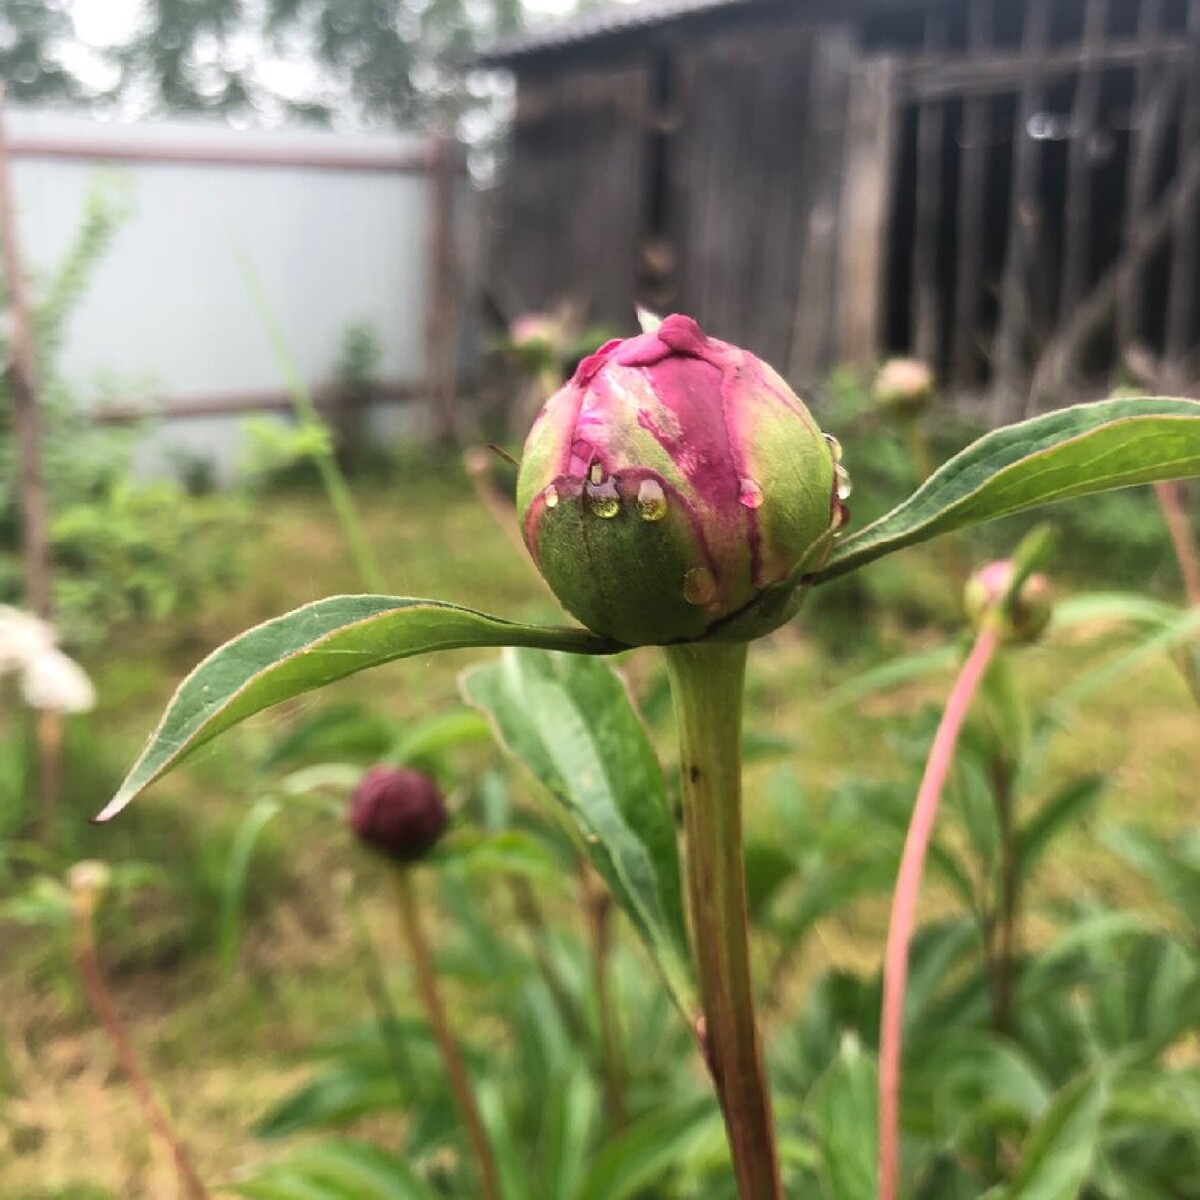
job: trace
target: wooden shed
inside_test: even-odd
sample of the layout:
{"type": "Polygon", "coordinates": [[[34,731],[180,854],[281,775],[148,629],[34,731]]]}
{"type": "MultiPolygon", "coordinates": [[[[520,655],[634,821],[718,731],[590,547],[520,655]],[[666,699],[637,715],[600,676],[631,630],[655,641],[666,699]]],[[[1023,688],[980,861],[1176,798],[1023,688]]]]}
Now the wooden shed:
{"type": "Polygon", "coordinates": [[[996,419],[1095,390],[1131,371],[1160,386],[1194,392],[1200,380],[1200,54],[1200,0],[644,0],[612,7],[496,45],[482,61],[516,75],[516,112],[495,210],[487,286],[504,312],[545,309],[569,299],[585,305],[590,319],[628,329],[635,305],[690,312],[715,334],[752,347],[803,388],[841,361],[868,363],[897,352],[924,357],[959,394],[989,397],[996,419]]]}

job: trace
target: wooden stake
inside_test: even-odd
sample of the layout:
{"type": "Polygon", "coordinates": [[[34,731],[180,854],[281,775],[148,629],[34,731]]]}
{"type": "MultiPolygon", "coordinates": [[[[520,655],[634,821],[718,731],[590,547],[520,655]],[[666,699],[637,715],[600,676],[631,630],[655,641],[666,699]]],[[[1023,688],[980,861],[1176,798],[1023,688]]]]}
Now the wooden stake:
{"type": "MultiPolygon", "coordinates": [[[[944,101],[934,99],[922,101],[918,111],[917,144],[916,223],[913,248],[912,297],[914,333],[913,343],[916,356],[931,365],[935,364],[939,350],[939,315],[938,252],[943,166],[943,144],[945,125],[944,101]]],[[[924,51],[931,57],[943,53],[945,46],[945,16],[939,12],[927,12],[925,16],[924,51]]]]}
{"type": "Polygon", "coordinates": [[[1026,371],[1027,312],[1029,271],[1038,220],[1037,186],[1040,161],[1039,143],[1030,136],[1028,127],[1041,102],[1043,88],[1036,64],[1046,45],[1049,20],[1048,0],[1030,0],[1026,15],[1022,48],[1027,64],[1013,129],[1013,174],[1008,235],[1001,290],[1000,322],[996,340],[994,388],[995,406],[994,417],[998,419],[1011,415],[1007,410],[1018,393],[1026,371]]]}
{"type": "MultiPolygon", "coordinates": [[[[1179,190],[1172,214],[1172,241],[1171,268],[1164,356],[1170,378],[1177,385],[1186,371],[1185,364],[1194,343],[1193,330],[1195,312],[1197,260],[1200,249],[1200,233],[1197,229],[1198,199],[1196,193],[1179,190]]],[[[1200,141],[1200,79],[1196,76],[1200,65],[1200,0],[1190,0],[1188,15],[1189,54],[1180,120],[1178,161],[1182,165],[1200,141]]]]}
{"type": "MultiPolygon", "coordinates": [[[[981,97],[966,97],[963,101],[961,168],[958,195],[958,234],[959,254],[955,281],[954,336],[951,365],[952,380],[961,388],[968,388],[975,382],[977,358],[980,346],[980,286],[984,213],[984,190],[988,152],[987,146],[989,101],[981,97]]],[[[993,17],[991,0],[978,0],[968,9],[968,56],[986,49],[990,43],[993,17]]]]}
{"type": "MultiPolygon", "coordinates": [[[[1149,201],[1157,157],[1150,139],[1148,126],[1155,124],[1165,125],[1164,114],[1168,84],[1173,83],[1173,73],[1165,76],[1157,88],[1152,88],[1152,78],[1160,72],[1145,61],[1137,68],[1126,169],[1126,192],[1123,224],[1126,235],[1136,228],[1149,201]]],[[[1117,304],[1117,350],[1121,359],[1134,348],[1140,336],[1142,275],[1140,270],[1133,270],[1123,288],[1117,304]]],[[[1161,29],[1163,0],[1144,0],[1139,15],[1138,35],[1141,41],[1157,37],[1161,29]]]]}
{"type": "Polygon", "coordinates": [[[455,142],[451,136],[443,134],[434,138],[429,159],[430,231],[429,296],[427,314],[427,376],[431,389],[435,434],[439,443],[455,444],[458,435],[457,392],[457,267],[454,230],[454,207],[458,160],[455,142]]]}
{"type": "Polygon", "coordinates": [[[13,431],[18,453],[19,488],[22,518],[22,539],[27,597],[30,608],[41,619],[50,621],[52,613],[47,501],[40,464],[41,422],[37,399],[31,308],[21,263],[3,106],[3,87],[0,83],[0,243],[4,284],[11,325],[11,350],[7,381],[11,397],[13,431]]]}
{"type": "MultiPolygon", "coordinates": [[[[27,603],[34,614],[48,623],[53,619],[48,505],[41,465],[42,424],[38,405],[32,312],[21,262],[4,113],[4,88],[0,81],[0,263],[11,325],[10,361],[7,376],[14,439],[18,458],[18,483],[22,525],[22,547],[27,603]]],[[[61,713],[47,711],[40,713],[36,726],[38,757],[39,823],[44,840],[50,840],[61,793],[63,732],[61,713]]]]}

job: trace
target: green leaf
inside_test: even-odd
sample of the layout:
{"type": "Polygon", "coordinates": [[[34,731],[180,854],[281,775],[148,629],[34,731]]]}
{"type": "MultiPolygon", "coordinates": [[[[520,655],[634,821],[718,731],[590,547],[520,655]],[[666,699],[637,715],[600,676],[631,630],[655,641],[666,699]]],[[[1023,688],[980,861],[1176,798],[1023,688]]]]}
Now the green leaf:
{"type": "Polygon", "coordinates": [[[1103,1074],[1089,1074],[1071,1082],[1058,1093],[1045,1114],[1027,1138],[1017,1175],[1006,1195],[1006,1200],[1076,1200],[1089,1176],[1097,1152],[1107,1092],[1107,1080],[1103,1074]]]}
{"type": "Polygon", "coordinates": [[[248,812],[239,827],[227,864],[220,895],[219,934],[219,956],[224,972],[231,974],[235,965],[240,938],[242,911],[250,863],[259,840],[267,826],[282,809],[282,805],[273,799],[259,800],[248,812]]]}
{"type": "Polygon", "coordinates": [[[117,814],[146,787],[175,767],[184,757],[240,721],[275,704],[369,668],[409,656],[462,647],[524,645],[588,654],[609,654],[621,648],[582,629],[528,626],[444,602],[371,595],[333,597],[318,601],[250,629],[210,654],[179,686],[159,724],[115,796],[96,819],[104,822],[117,814]]]}
{"type": "Polygon", "coordinates": [[[844,1038],[837,1058],[815,1086],[806,1105],[817,1127],[824,1192],[831,1200],[875,1200],[878,1145],[877,1102],[878,1088],[876,1060],[864,1052],[856,1037],[849,1035],[844,1038]]]}
{"type": "Polygon", "coordinates": [[[1200,474],[1200,401],[1163,398],[1121,398],[1067,408],[989,433],[949,460],[900,505],[836,547],[827,565],[815,575],[818,582],[834,578],[891,552],[942,534],[1045,504],[1114,488],[1200,474]]]}
{"type": "Polygon", "coordinates": [[[629,1126],[601,1152],[575,1200],[626,1200],[643,1192],[670,1169],[701,1149],[706,1149],[722,1139],[722,1127],[714,1102],[705,1098],[644,1116],[629,1126]]]}
{"type": "Polygon", "coordinates": [[[550,791],[582,835],[584,852],[608,884],[644,940],[674,1000],[690,1022],[697,1010],[683,911],[677,837],[659,762],[619,677],[606,664],[573,656],[507,651],[500,662],[470,670],[462,676],[461,686],[467,701],[487,713],[505,747],[550,791]]]}
{"type": "Polygon", "coordinates": [[[227,1189],[251,1200],[436,1200],[436,1193],[404,1161],[378,1148],[366,1144],[347,1141],[332,1141],[307,1148],[262,1168],[250,1177],[232,1185],[227,1189]]]}
{"type": "Polygon", "coordinates": [[[1018,837],[1017,868],[1021,879],[1028,878],[1056,835],[1065,829],[1074,828],[1095,806],[1107,784],[1107,778],[1101,775],[1086,775],[1067,782],[1042,803],[1021,829],[1018,837]]]}

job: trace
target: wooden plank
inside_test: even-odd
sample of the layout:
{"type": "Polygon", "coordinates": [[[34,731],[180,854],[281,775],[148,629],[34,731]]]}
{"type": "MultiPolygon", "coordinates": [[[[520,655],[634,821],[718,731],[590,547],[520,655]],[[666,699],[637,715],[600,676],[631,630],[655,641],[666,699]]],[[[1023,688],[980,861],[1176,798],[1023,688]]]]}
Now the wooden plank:
{"type": "MultiPolygon", "coordinates": [[[[957,215],[957,252],[952,350],[950,380],[959,387],[968,388],[975,384],[981,338],[980,321],[980,297],[983,256],[984,190],[986,178],[989,100],[973,96],[964,98],[957,215]]],[[[990,45],[993,25],[992,0],[976,0],[968,9],[967,49],[969,59],[973,59],[990,45]]]]}
{"type": "Polygon", "coordinates": [[[1164,242],[1172,232],[1175,215],[1179,208],[1200,199],[1200,145],[1193,145],[1166,193],[1148,209],[1138,227],[1133,230],[1120,258],[1110,266],[1085,299],[1070,315],[1041,356],[1030,387],[1030,407],[1060,390],[1064,379],[1064,364],[1070,362],[1078,351],[1078,346],[1095,334],[1110,317],[1129,274],[1140,267],[1164,242]]]}
{"type": "Polygon", "coordinates": [[[1038,224],[1037,189],[1040,164],[1039,143],[1028,134],[1028,125],[1041,103],[1043,91],[1036,61],[1044,53],[1048,34],[1049,0],[1029,0],[1022,43],[1027,64],[1013,128],[1013,165],[1009,223],[1004,271],[1002,275],[1000,316],[995,349],[995,370],[993,380],[993,416],[997,421],[1012,414],[1014,400],[1026,375],[1025,346],[1027,333],[1026,310],[1030,262],[1038,224]]]}
{"type": "Polygon", "coordinates": [[[850,79],[840,211],[835,359],[869,369],[877,362],[883,347],[884,299],[890,208],[898,136],[895,93],[897,63],[893,57],[881,57],[863,61],[850,79]]]}
{"type": "MultiPolygon", "coordinates": [[[[1136,70],[1126,167],[1125,205],[1123,219],[1123,230],[1125,239],[1136,229],[1149,200],[1157,157],[1146,127],[1157,119],[1158,125],[1165,125],[1162,83],[1155,87],[1155,77],[1163,78],[1149,61],[1142,61],[1136,70]]],[[[1139,267],[1129,271],[1117,303],[1117,352],[1119,362],[1134,348],[1140,336],[1142,273],[1139,267]]],[[[1138,40],[1149,41],[1159,36],[1162,26],[1163,0],[1143,0],[1139,15],[1138,40]]]]}
{"type": "MultiPolygon", "coordinates": [[[[1096,54],[1088,55],[1080,47],[1062,50],[995,54],[975,59],[949,59],[939,64],[912,60],[902,71],[901,87],[906,97],[913,100],[1006,93],[1013,89],[1014,82],[1027,79],[1044,87],[1072,76],[1086,61],[1098,68],[1135,67],[1147,62],[1161,65],[1187,56],[1187,40],[1177,37],[1164,37],[1145,41],[1139,38],[1113,41],[1096,54]]],[[[1031,14],[1042,5],[1039,0],[1031,0],[1031,14]]],[[[1027,30],[1032,19],[1027,14],[1027,30]]]]}
{"type": "MultiPolygon", "coordinates": [[[[918,357],[930,364],[936,362],[939,353],[940,297],[938,284],[939,234],[941,211],[945,117],[944,100],[926,99],[919,104],[917,118],[917,154],[916,219],[913,247],[912,291],[911,300],[914,327],[913,348],[918,357]]],[[[924,19],[924,49],[928,55],[944,53],[946,41],[945,16],[940,10],[927,10],[924,19]]]]}
{"type": "Polygon", "coordinates": [[[1069,313],[1088,290],[1092,234],[1092,170],[1090,144],[1092,132],[1098,116],[1101,73],[1095,62],[1105,39],[1108,11],[1108,0],[1090,0],[1086,6],[1081,45],[1082,55],[1071,114],[1071,127],[1068,147],[1067,184],[1064,205],[1064,233],[1062,283],[1059,313],[1069,313]]]}
{"type": "Polygon", "coordinates": [[[808,203],[794,311],[795,319],[787,362],[786,378],[802,390],[819,381],[831,363],[836,305],[839,203],[841,196],[841,165],[844,145],[849,86],[857,51],[850,31],[842,26],[823,29],[816,36],[812,61],[810,106],[814,118],[810,128],[810,144],[803,164],[813,183],[808,203]]]}
{"type": "Polygon", "coordinates": [[[503,176],[501,211],[493,236],[494,252],[488,287],[509,320],[522,311],[545,311],[572,299],[586,310],[587,319],[629,329],[636,299],[637,253],[644,215],[642,209],[646,148],[648,74],[643,63],[635,61],[610,68],[600,64],[567,72],[521,78],[508,163],[503,176]]]}
{"type": "Polygon", "coordinates": [[[793,24],[737,29],[720,38],[680,38],[677,43],[678,127],[672,138],[671,242],[678,250],[678,302],[716,336],[739,342],[781,368],[786,364],[797,285],[797,247],[802,241],[813,168],[807,156],[813,125],[827,120],[826,103],[814,90],[809,68],[812,42],[810,26],[793,24]]]}
{"type": "MultiPolygon", "coordinates": [[[[1197,195],[1181,191],[1173,208],[1171,269],[1164,356],[1168,379],[1173,387],[1182,386],[1189,369],[1188,361],[1195,349],[1196,281],[1200,236],[1197,224],[1200,214],[1197,195]]],[[[1180,120],[1178,161],[1182,165],[1200,142],[1200,0],[1190,0],[1188,11],[1188,32],[1192,53],[1185,81],[1180,120]]]]}

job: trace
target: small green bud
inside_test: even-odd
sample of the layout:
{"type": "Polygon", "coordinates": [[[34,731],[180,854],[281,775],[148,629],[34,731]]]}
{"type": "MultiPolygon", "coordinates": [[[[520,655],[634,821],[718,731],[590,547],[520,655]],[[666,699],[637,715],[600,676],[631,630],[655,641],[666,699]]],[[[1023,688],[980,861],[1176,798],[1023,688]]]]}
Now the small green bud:
{"type": "Polygon", "coordinates": [[[976,571],[969,579],[964,589],[964,604],[969,621],[977,631],[992,623],[997,628],[1003,641],[1012,644],[1025,644],[1035,641],[1045,629],[1052,615],[1052,596],[1048,579],[1042,574],[1031,574],[1021,583],[1015,594],[1010,596],[1013,565],[1008,559],[990,563],[976,571]]]}
{"type": "Polygon", "coordinates": [[[815,566],[846,517],[841,501],[849,492],[849,478],[837,463],[841,448],[824,437],[805,405],[770,367],[744,350],[706,336],[691,318],[675,315],[641,336],[608,343],[580,364],[571,382],[549,399],[529,433],[518,480],[517,499],[525,541],[541,572],[564,606],[591,630],[629,645],[658,644],[722,636],[744,641],[770,631],[790,617],[802,571],[815,566]]]}
{"type": "Polygon", "coordinates": [[[934,394],[934,380],[932,372],[927,364],[917,359],[895,358],[887,361],[880,369],[873,384],[873,395],[877,404],[890,415],[901,418],[914,418],[926,411],[932,402],[934,394]]]}

